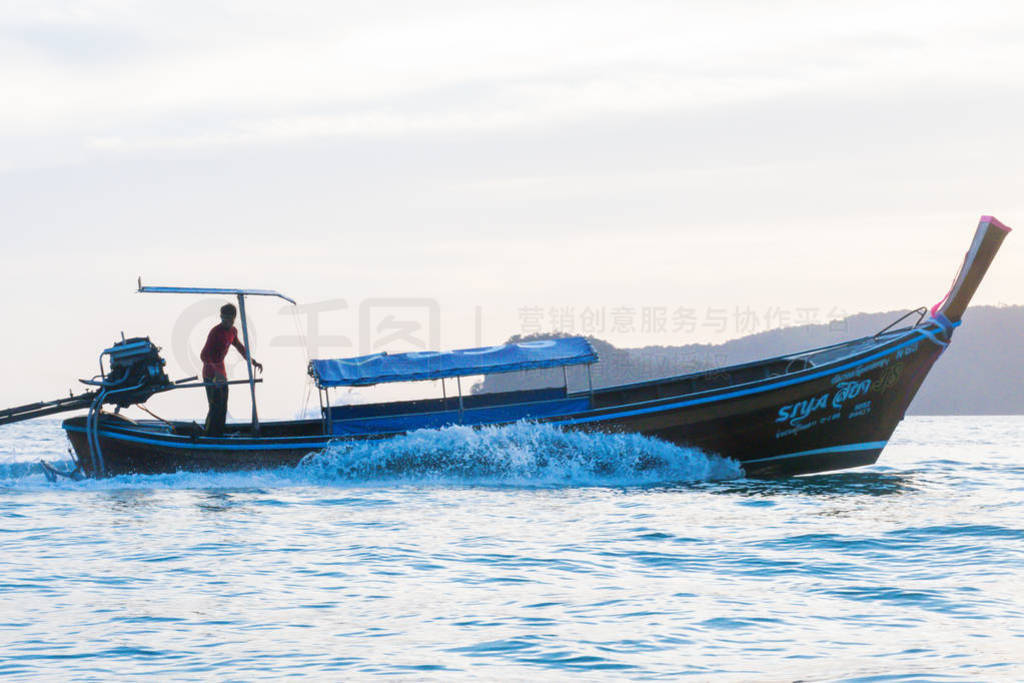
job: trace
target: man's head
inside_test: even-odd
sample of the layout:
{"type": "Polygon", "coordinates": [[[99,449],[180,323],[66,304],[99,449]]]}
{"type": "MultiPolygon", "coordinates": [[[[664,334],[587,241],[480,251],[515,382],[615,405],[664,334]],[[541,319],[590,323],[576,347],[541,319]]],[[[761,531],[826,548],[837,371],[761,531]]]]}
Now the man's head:
{"type": "Polygon", "coordinates": [[[233,327],[237,312],[235,305],[228,303],[220,308],[221,325],[226,328],[233,327]]]}

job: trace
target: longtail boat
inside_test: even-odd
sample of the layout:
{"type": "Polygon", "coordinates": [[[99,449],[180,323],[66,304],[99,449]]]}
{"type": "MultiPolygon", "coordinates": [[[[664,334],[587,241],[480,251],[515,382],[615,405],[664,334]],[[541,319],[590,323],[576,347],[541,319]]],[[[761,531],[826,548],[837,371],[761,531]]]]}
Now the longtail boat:
{"type": "MultiPolygon", "coordinates": [[[[230,425],[224,437],[207,437],[191,422],[135,421],[103,407],[143,404],[151,395],[203,384],[192,378],[174,383],[167,377],[159,350],[148,338],[125,339],[101,353],[101,372],[82,395],[0,411],[0,424],[71,410],[89,410],[62,422],[78,460],[75,474],[98,477],[127,473],[257,469],[293,465],[339,441],[394,438],[412,431],[458,425],[505,425],[524,420],[571,430],[637,433],[738,461],[749,477],[773,477],[807,474],[875,464],[929,371],[949,345],[967,307],[1010,228],[990,216],[983,216],[948,295],[933,307],[918,309],[915,324],[897,327],[907,316],[872,336],[764,360],[661,379],[570,392],[566,386],[463,396],[461,377],[579,365],[589,367],[598,360],[587,339],[579,337],[527,341],[473,349],[385,354],[311,361],[308,370],[319,391],[322,409],[317,419],[260,422],[256,407],[256,385],[251,362],[247,367],[253,409],[250,422],[230,425]],[[331,404],[332,389],[452,378],[459,384],[458,396],[354,405],[331,404]]],[[[245,303],[250,296],[286,297],[272,290],[141,286],[139,292],[237,296],[245,345],[249,348],[245,303]]]]}

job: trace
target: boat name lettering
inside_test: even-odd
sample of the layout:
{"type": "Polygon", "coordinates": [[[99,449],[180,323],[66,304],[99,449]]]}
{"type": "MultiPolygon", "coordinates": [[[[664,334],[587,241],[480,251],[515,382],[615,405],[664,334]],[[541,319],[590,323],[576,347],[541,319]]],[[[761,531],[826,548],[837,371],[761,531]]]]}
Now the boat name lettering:
{"type": "Polygon", "coordinates": [[[850,419],[870,414],[872,409],[872,404],[870,400],[855,404],[847,419],[850,419]]]}
{"type": "Polygon", "coordinates": [[[919,343],[915,342],[907,346],[898,350],[896,356],[898,358],[903,358],[917,352],[919,343]]]}
{"type": "Polygon", "coordinates": [[[832,384],[838,384],[853,379],[878,368],[887,366],[891,360],[887,357],[865,365],[860,366],[847,372],[834,375],[831,379],[832,384]]]}
{"type": "Polygon", "coordinates": [[[877,380],[873,382],[872,389],[873,392],[883,392],[897,384],[903,368],[903,361],[894,364],[885,370],[877,380]]]}
{"type": "Polygon", "coordinates": [[[807,399],[783,406],[779,409],[777,417],[775,421],[778,423],[788,422],[792,425],[808,417],[814,412],[828,406],[828,401],[830,394],[826,392],[820,396],[807,399]]]}
{"type": "Polygon", "coordinates": [[[864,380],[843,382],[838,384],[836,393],[832,401],[832,408],[840,408],[845,401],[853,399],[866,393],[870,390],[872,384],[871,379],[862,379],[864,380]]]}

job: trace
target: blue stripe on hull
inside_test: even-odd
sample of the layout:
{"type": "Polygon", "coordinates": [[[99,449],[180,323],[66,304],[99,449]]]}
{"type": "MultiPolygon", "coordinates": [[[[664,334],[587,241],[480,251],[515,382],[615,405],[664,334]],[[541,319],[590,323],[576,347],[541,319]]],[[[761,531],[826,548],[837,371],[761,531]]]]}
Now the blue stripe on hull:
{"type": "Polygon", "coordinates": [[[911,339],[888,350],[876,353],[849,363],[807,376],[747,389],[696,399],[685,400],[668,404],[611,413],[551,422],[557,425],[570,425],[647,414],[672,409],[697,405],[770,391],[783,387],[810,381],[823,377],[887,356],[900,349],[929,338],[922,333],[922,337],[911,339]]]}
{"type": "MultiPolygon", "coordinates": [[[[180,440],[161,440],[131,435],[120,432],[112,432],[99,429],[99,436],[119,440],[150,445],[166,446],[175,448],[190,449],[225,450],[249,450],[253,451],[266,450],[284,450],[308,448],[318,449],[326,446],[329,440],[325,438],[319,441],[307,442],[281,443],[218,444],[214,444],[180,440]]],[[[85,428],[70,426],[64,426],[66,431],[85,433],[85,428]]]]}
{"type": "Polygon", "coordinates": [[[775,461],[793,458],[832,453],[839,453],[863,451],[876,450],[881,450],[887,445],[887,441],[876,441],[874,442],[866,442],[830,447],[814,449],[779,455],[769,457],[745,460],[741,461],[743,465],[748,464],[775,461]]]}

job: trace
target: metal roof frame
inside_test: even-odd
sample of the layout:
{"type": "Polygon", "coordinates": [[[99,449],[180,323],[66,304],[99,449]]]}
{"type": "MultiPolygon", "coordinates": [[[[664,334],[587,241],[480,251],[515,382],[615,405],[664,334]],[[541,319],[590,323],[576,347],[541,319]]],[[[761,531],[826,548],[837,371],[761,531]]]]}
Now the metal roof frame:
{"type": "Polygon", "coordinates": [[[259,434],[259,422],[255,390],[256,383],[253,370],[251,349],[248,331],[245,301],[245,296],[263,296],[280,298],[296,306],[296,301],[274,290],[262,289],[191,287],[156,286],[142,286],[141,275],[138,279],[138,293],[198,294],[233,295],[237,298],[243,336],[243,342],[247,352],[246,362],[252,403],[252,428],[254,436],[259,434]]]}
{"type": "Polygon", "coordinates": [[[140,277],[137,292],[143,293],[201,294],[257,296],[264,296],[281,298],[293,305],[297,305],[295,300],[275,290],[262,289],[193,287],[151,286],[142,286],[140,277]]]}

